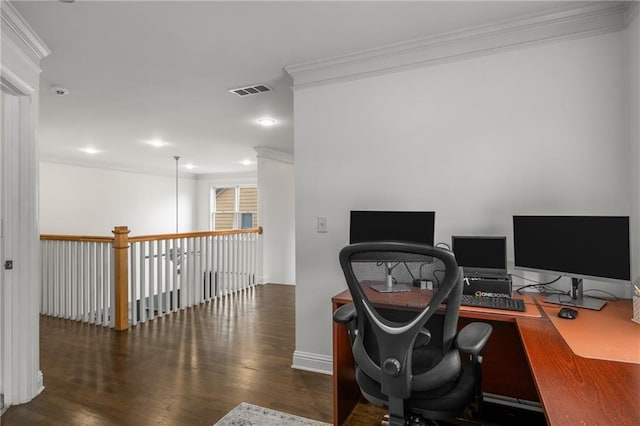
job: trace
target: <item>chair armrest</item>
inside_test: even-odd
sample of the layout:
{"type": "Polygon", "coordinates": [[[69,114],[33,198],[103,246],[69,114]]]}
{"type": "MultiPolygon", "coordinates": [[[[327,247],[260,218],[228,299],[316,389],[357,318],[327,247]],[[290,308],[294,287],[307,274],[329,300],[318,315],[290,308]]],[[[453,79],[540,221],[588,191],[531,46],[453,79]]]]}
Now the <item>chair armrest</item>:
{"type": "Polygon", "coordinates": [[[492,332],[492,328],[489,324],[477,322],[473,322],[466,326],[457,334],[455,344],[458,349],[463,352],[472,354],[476,356],[482,351],[492,332]]]}
{"type": "Polygon", "coordinates": [[[335,311],[333,315],[334,322],[346,324],[350,322],[357,318],[357,314],[354,303],[349,303],[342,306],[335,311]]]}

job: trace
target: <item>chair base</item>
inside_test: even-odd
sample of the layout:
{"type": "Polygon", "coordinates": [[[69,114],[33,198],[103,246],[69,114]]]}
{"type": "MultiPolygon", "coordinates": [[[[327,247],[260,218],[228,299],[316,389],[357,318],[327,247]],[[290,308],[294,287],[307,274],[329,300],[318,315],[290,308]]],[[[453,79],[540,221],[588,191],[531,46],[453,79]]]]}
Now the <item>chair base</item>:
{"type": "MultiPolygon", "coordinates": [[[[427,419],[417,416],[411,416],[409,420],[404,421],[400,420],[399,424],[403,426],[438,426],[438,423],[436,421],[427,419]]],[[[390,422],[388,414],[383,417],[383,419],[381,422],[381,426],[394,426],[390,422]]]]}
{"type": "MultiPolygon", "coordinates": [[[[470,405],[466,408],[462,414],[457,416],[453,415],[438,419],[430,418],[414,413],[409,413],[409,419],[403,419],[398,417],[390,419],[389,414],[385,414],[381,422],[381,426],[437,426],[443,424],[449,426],[497,426],[493,422],[489,422],[481,417],[481,410],[479,411],[470,405]]],[[[421,413],[424,415],[428,413],[421,413]]]]}

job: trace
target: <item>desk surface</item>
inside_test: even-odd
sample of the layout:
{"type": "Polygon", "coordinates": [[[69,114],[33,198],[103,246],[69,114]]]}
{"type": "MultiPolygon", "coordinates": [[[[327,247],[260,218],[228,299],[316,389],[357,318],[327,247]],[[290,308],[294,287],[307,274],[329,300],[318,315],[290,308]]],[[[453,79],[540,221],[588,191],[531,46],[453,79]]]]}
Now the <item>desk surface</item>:
{"type": "Polygon", "coordinates": [[[585,358],[575,355],[559,333],[546,317],[540,321],[527,318],[517,319],[517,324],[530,368],[549,424],[554,425],[640,425],[640,402],[638,396],[640,385],[640,365],[636,364],[585,358]]]}
{"type": "MultiPolygon", "coordinates": [[[[379,293],[370,287],[374,285],[382,283],[378,281],[363,281],[363,288],[369,300],[376,306],[394,309],[416,310],[424,307],[429,303],[433,295],[432,290],[426,290],[413,287],[411,291],[407,292],[387,293],[379,293]]],[[[527,295],[513,295],[514,298],[524,299],[525,305],[525,311],[523,312],[493,309],[489,308],[466,306],[460,306],[461,315],[470,316],[480,319],[484,317],[484,314],[488,315],[490,319],[496,320],[498,316],[502,316],[502,320],[507,321],[514,321],[514,318],[522,316],[529,317],[542,317],[537,304],[531,296],[527,295]]],[[[346,290],[333,297],[332,301],[343,304],[352,302],[350,291],[346,290]]]]}
{"type": "MultiPolygon", "coordinates": [[[[466,307],[461,307],[461,319],[465,318],[485,320],[495,324],[506,323],[515,323],[536,390],[550,425],[640,425],[640,364],[584,358],[574,353],[551,321],[551,316],[543,309],[538,309],[541,303],[537,298],[525,296],[527,308],[539,315],[528,315],[516,312],[485,309],[474,311],[466,307]]],[[[332,300],[334,308],[352,301],[349,292],[345,291],[335,296],[332,300]]],[[[339,367],[336,367],[336,346],[336,327],[334,324],[334,375],[340,375],[339,367]]],[[[631,310],[630,301],[608,302],[619,308],[631,310]]],[[[603,317],[615,309],[598,311],[603,317]]],[[[411,309],[411,306],[400,304],[399,309],[411,309]]],[[[341,377],[334,377],[334,383],[339,386],[341,377]]],[[[603,344],[599,341],[592,341],[593,345],[603,344]]],[[[339,404],[334,395],[334,404],[339,404]]],[[[574,320],[576,325],[580,324],[578,320],[574,320]]],[[[628,338],[637,338],[637,334],[628,338]]],[[[338,410],[334,406],[334,414],[338,410]]]]}
{"type": "Polygon", "coordinates": [[[555,304],[544,303],[542,296],[537,299],[542,309],[571,349],[573,353],[582,357],[613,361],[628,362],[640,364],[640,325],[630,320],[632,316],[631,305],[623,303],[608,303],[604,306],[602,312],[588,309],[579,309],[577,318],[573,320],[562,319],[557,316],[560,307],[555,304]]]}

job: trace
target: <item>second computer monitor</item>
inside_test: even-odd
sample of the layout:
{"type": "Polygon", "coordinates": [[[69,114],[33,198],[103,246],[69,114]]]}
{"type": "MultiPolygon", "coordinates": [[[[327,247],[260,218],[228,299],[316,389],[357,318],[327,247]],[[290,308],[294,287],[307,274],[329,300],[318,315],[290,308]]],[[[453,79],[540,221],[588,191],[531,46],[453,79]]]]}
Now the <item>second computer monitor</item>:
{"type": "Polygon", "coordinates": [[[435,212],[431,211],[374,211],[352,210],[350,214],[350,243],[377,241],[400,241],[431,245],[434,243],[434,230],[435,212]]]}
{"type": "Polygon", "coordinates": [[[452,236],[452,251],[454,252],[458,265],[464,267],[465,274],[506,274],[507,269],[506,260],[506,237],[502,236],[452,236]]]}

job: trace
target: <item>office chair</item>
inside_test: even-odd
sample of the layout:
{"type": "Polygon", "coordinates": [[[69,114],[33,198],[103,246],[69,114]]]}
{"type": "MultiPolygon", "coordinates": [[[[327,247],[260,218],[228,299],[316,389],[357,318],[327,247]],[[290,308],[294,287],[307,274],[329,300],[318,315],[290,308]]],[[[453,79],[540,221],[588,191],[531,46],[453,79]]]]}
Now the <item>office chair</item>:
{"type": "Polygon", "coordinates": [[[438,420],[453,419],[471,405],[477,412],[482,402],[481,379],[481,353],[492,331],[491,325],[483,323],[471,323],[457,333],[457,327],[462,287],[462,268],[458,267],[453,252],[431,246],[397,242],[371,242],[348,245],[341,250],[339,258],[353,302],[336,309],[333,320],[348,326],[356,369],[356,380],[364,397],[374,404],[389,407],[388,425],[396,426],[433,424],[438,420]],[[461,362],[460,352],[470,354],[470,363],[461,362]],[[445,315],[435,315],[446,298],[445,315]],[[415,303],[421,296],[426,304],[415,303]],[[416,288],[413,284],[422,285],[425,289],[416,288]]]}

